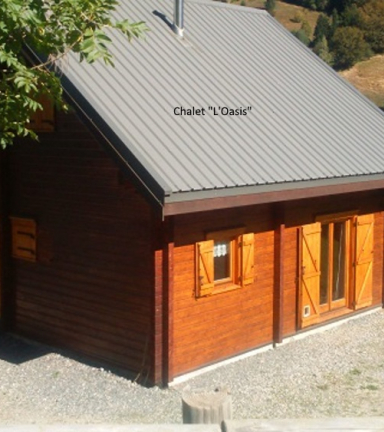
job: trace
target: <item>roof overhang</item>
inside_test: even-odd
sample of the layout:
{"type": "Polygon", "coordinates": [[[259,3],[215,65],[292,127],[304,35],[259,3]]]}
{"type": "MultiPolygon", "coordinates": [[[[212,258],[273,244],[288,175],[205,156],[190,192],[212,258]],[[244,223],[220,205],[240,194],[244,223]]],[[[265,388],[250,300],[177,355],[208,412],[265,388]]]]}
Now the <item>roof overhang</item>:
{"type": "Polygon", "coordinates": [[[163,212],[164,216],[168,216],[206,211],[225,209],[235,207],[240,207],[261,204],[281,202],[350,193],[361,192],[371,190],[384,189],[384,174],[349,177],[316,180],[245,187],[173,194],[166,197],[163,212]]]}

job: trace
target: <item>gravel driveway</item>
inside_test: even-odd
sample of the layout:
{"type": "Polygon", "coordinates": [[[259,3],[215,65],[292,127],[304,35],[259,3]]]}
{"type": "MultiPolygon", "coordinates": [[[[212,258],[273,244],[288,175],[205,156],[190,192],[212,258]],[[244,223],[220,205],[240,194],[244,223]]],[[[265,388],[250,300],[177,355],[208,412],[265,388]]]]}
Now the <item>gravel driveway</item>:
{"type": "Polygon", "coordinates": [[[181,410],[180,393],[186,386],[210,388],[225,385],[231,389],[234,408],[234,419],[270,418],[384,416],[384,311],[380,311],[360,317],[328,330],[287,344],[217,369],[166,390],[155,388],[147,389],[103,369],[93,367],[54,352],[45,347],[32,345],[7,335],[0,334],[0,424],[45,423],[181,423],[181,410]]]}

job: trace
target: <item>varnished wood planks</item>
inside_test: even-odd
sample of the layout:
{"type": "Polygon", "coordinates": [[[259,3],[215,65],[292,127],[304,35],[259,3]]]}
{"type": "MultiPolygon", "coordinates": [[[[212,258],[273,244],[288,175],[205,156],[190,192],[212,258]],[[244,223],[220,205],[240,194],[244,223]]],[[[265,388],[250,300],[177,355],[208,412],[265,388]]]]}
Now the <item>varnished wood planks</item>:
{"type": "Polygon", "coordinates": [[[174,281],[174,371],[176,375],[256,347],[272,341],[272,325],[273,285],[274,275],[273,271],[274,237],[273,231],[260,232],[261,228],[270,228],[273,222],[269,220],[268,208],[256,209],[254,213],[248,212],[241,213],[234,209],[224,214],[201,214],[190,219],[186,216],[175,218],[174,281]],[[204,233],[213,227],[217,229],[234,228],[237,220],[239,226],[245,226],[247,232],[255,231],[254,282],[246,287],[208,297],[196,299],[194,292],[195,276],[193,262],[195,255],[194,242],[204,240],[204,233]],[[266,259],[259,259],[261,253],[266,259]]]}
{"type": "Polygon", "coordinates": [[[16,297],[15,330],[24,335],[61,347],[69,348],[140,374],[142,380],[153,380],[153,365],[151,361],[154,348],[154,324],[153,319],[154,285],[152,211],[146,201],[126,182],[122,182],[118,169],[74,115],[59,116],[55,141],[41,137],[41,144],[27,143],[15,145],[10,156],[11,201],[10,214],[32,215],[38,223],[36,263],[14,262],[14,277],[12,284],[16,297]]]}

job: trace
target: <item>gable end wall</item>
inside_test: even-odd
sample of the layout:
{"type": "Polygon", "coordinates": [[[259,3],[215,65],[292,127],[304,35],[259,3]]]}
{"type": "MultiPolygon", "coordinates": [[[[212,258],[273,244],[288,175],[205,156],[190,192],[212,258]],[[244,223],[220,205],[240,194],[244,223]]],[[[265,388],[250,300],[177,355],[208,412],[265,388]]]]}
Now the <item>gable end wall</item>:
{"type": "Polygon", "coordinates": [[[12,259],[12,290],[15,300],[14,331],[57,347],[67,348],[140,375],[142,380],[151,379],[153,347],[153,286],[154,282],[152,213],[149,205],[121,174],[118,169],[75,115],[59,114],[56,133],[41,136],[41,143],[18,143],[12,148],[10,155],[11,191],[10,215],[29,217],[37,221],[37,262],[12,259]]]}

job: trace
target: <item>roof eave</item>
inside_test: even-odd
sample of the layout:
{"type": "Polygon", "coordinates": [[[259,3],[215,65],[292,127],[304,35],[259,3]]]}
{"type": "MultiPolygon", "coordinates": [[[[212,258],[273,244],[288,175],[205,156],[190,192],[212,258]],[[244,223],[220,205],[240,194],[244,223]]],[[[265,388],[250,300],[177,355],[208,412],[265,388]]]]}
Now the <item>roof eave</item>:
{"type": "Polygon", "coordinates": [[[280,183],[223,189],[219,189],[206,191],[195,191],[184,193],[179,193],[170,195],[165,198],[164,211],[164,215],[168,216],[205,211],[216,210],[253,205],[288,201],[349,193],[359,192],[371,190],[384,189],[384,174],[370,175],[314,180],[295,182],[280,183]]]}

